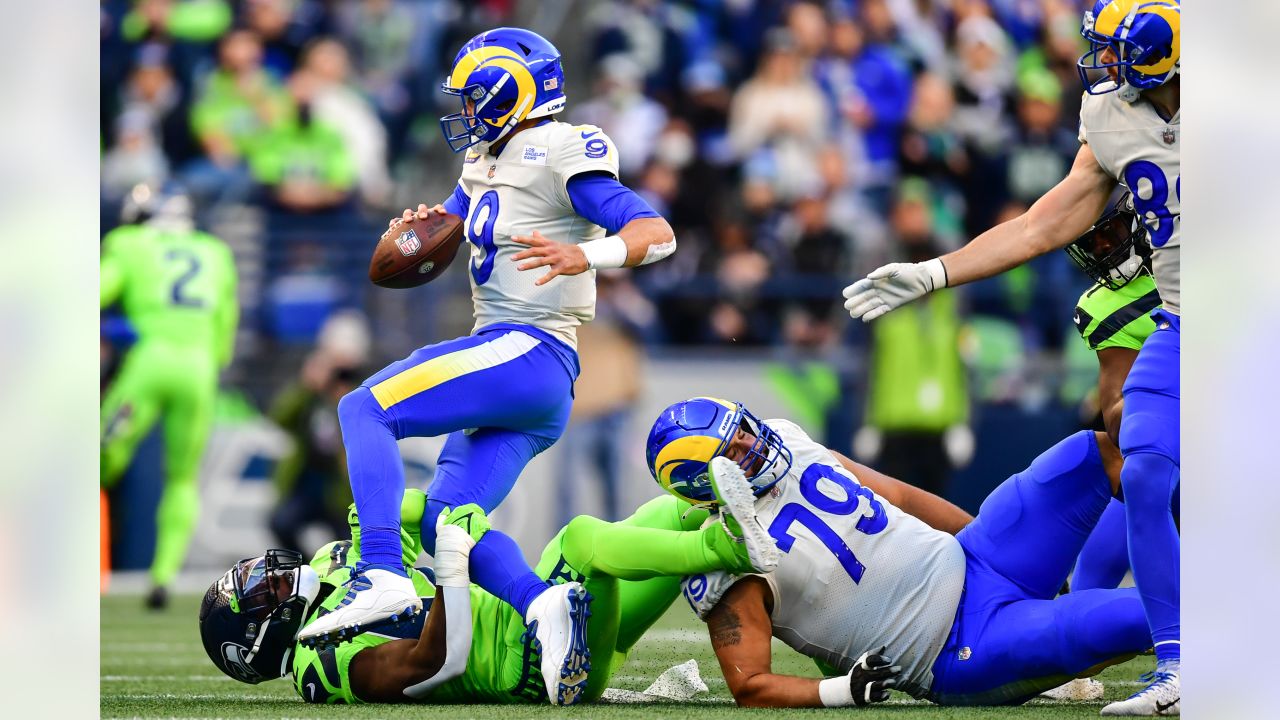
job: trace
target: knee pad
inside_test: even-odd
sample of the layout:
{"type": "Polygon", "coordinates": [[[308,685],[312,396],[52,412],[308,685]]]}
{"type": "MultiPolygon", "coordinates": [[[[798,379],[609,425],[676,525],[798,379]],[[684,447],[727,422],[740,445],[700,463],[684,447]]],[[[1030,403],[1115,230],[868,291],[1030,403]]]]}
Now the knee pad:
{"type": "Polygon", "coordinates": [[[1142,453],[1149,453],[1166,457],[1177,465],[1179,458],[1178,436],[1179,426],[1176,418],[1171,420],[1162,413],[1140,410],[1135,412],[1124,414],[1119,435],[1121,453],[1125,458],[1127,463],[1131,455],[1142,453]]]}

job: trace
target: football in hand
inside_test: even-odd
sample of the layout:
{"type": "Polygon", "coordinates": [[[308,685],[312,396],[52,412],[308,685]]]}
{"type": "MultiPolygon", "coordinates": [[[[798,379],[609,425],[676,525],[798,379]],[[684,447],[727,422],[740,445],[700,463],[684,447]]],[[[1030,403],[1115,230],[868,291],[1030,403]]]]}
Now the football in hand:
{"type": "Polygon", "coordinates": [[[433,213],[425,220],[418,218],[408,222],[398,221],[381,236],[374,250],[369,269],[369,278],[376,285],[386,288],[402,289],[420,286],[436,278],[448,268],[457,253],[463,234],[463,220],[458,215],[433,213]]]}

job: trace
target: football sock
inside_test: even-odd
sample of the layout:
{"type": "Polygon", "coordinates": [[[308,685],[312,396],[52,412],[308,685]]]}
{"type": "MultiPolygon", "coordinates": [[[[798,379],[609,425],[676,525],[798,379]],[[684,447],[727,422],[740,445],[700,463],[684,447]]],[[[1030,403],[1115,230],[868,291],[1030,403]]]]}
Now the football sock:
{"type": "Polygon", "coordinates": [[[1135,581],[1147,615],[1158,663],[1180,659],[1180,597],[1179,540],[1169,507],[1171,489],[1178,483],[1179,469],[1170,458],[1151,452],[1128,454],[1122,471],[1131,564],[1135,581]]]}
{"type": "Polygon", "coordinates": [[[157,587],[166,587],[172,582],[182,566],[190,540],[195,528],[199,512],[199,495],[195,476],[186,481],[170,480],[165,484],[156,515],[157,538],[150,574],[153,585],[157,587]]]}
{"type": "Polygon", "coordinates": [[[400,529],[400,510],[405,486],[402,463],[391,421],[367,387],[359,387],[341,399],[338,410],[353,495],[362,527],[361,548],[362,561],[368,564],[388,566],[403,574],[400,529]]]}
{"type": "Polygon", "coordinates": [[[565,559],[588,576],[600,572],[625,580],[641,580],[659,576],[695,574],[724,569],[735,569],[733,544],[719,527],[710,527],[705,530],[688,532],[656,529],[611,523],[587,516],[579,516],[570,523],[565,532],[562,547],[565,559]]]}
{"type": "Polygon", "coordinates": [[[547,588],[548,584],[533,572],[516,543],[504,533],[490,529],[470,552],[470,575],[473,583],[512,606],[524,617],[531,602],[547,588]]]}

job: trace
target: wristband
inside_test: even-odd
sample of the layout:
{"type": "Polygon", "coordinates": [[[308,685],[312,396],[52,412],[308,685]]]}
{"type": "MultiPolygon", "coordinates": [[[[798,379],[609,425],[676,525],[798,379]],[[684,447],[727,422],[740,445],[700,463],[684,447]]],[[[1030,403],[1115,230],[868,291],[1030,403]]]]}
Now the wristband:
{"type": "Polygon", "coordinates": [[[619,268],[624,267],[628,256],[628,250],[625,242],[620,236],[612,235],[601,239],[593,240],[579,244],[587,260],[589,269],[596,269],[619,268]]]}
{"type": "Polygon", "coordinates": [[[818,690],[821,702],[824,707],[840,707],[851,706],[855,704],[852,692],[850,677],[846,675],[825,679],[819,682],[818,690]]]}
{"type": "Polygon", "coordinates": [[[935,258],[921,264],[928,274],[932,283],[930,291],[948,287],[948,281],[946,269],[940,258],[935,258]]]}

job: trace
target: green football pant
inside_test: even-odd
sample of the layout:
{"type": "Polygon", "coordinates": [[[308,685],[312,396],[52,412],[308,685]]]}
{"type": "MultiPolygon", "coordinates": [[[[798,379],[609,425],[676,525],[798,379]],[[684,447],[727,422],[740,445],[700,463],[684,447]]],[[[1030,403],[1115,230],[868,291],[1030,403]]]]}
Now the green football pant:
{"type": "Polygon", "coordinates": [[[141,341],[128,352],[116,380],[106,392],[101,409],[100,475],[103,486],[112,488],[130,464],[138,446],[162,416],[165,453],[165,480],[156,518],[158,531],[150,578],[158,586],[169,585],[181,567],[199,514],[197,471],[209,435],[217,391],[217,367],[211,350],[141,341]]]}
{"type": "Polygon", "coordinates": [[[542,578],[562,574],[565,565],[581,577],[584,585],[594,598],[587,631],[592,667],[583,700],[590,702],[600,698],[614,671],[622,666],[630,649],[681,594],[681,576],[723,569],[724,565],[709,548],[702,534],[719,528],[695,532],[709,516],[705,510],[695,510],[682,517],[691,507],[672,496],[662,496],[646,503],[627,519],[613,524],[587,516],[576,517],[547,545],[536,570],[542,578]]]}

